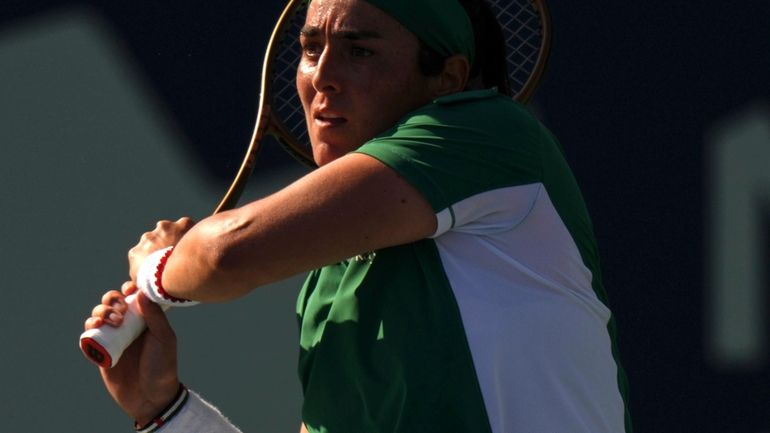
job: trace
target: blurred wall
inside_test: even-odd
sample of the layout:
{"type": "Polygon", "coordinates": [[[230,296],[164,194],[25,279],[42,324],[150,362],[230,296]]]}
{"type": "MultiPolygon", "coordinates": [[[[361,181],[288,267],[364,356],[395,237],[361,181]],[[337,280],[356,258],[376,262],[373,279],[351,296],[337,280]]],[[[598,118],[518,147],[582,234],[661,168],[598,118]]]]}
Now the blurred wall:
{"type": "MultiPolygon", "coordinates": [[[[2,202],[0,233],[0,293],[4,301],[0,306],[0,415],[2,432],[85,432],[132,431],[131,422],[104,392],[97,370],[81,354],[76,344],[85,318],[107,288],[118,288],[127,275],[126,251],[160,219],[190,215],[197,219],[212,211],[225,185],[207,183],[195,158],[185,152],[185,141],[156,96],[103,21],[87,9],[71,8],[28,19],[0,33],[0,195],[2,202]]],[[[169,313],[180,340],[181,379],[215,403],[246,431],[298,431],[299,388],[295,373],[296,343],[294,301],[301,279],[295,278],[280,284],[259,289],[239,303],[206,306],[169,313]]],[[[285,169],[254,180],[248,194],[251,198],[268,193],[301,174],[297,170],[285,169]]]]}

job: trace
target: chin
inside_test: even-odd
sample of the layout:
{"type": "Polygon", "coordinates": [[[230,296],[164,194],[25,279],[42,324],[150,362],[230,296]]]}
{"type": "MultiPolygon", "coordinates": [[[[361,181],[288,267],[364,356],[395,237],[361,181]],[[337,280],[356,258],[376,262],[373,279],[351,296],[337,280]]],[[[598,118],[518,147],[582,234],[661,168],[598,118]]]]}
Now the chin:
{"type": "Polygon", "coordinates": [[[331,144],[327,141],[317,140],[318,141],[312,140],[313,158],[316,164],[320,166],[327,164],[341,157],[342,157],[358,148],[360,146],[347,145],[331,144]]]}
{"type": "Polygon", "coordinates": [[[313,158],[315,162],[319,167],[329,163],[339,158],[345,154],[329,147],[328,145],[322,145],[313,145],[313,158]]]}

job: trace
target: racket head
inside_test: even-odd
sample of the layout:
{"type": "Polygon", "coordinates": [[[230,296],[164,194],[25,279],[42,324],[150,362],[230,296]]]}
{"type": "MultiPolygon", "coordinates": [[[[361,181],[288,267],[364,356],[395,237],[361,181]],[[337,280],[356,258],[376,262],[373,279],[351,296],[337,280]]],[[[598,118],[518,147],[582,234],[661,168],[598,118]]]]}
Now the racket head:
{"type": "MultiPolygon", "coordinates": [[[[302,53],[299,38],[300,31],[304,25],[308,4],[308,0],[294,0],[289,2],[274,32],[269,45],[263,70],[267,73],[263,78],[263,94],[267,94],[267,103],[270,107],[272,132],[287,152],[308,167],[316,167],[312,157],[305,116],[296,88],[296,72],[302,53]]],[[[514,99],[524,104],[530,100],[545,71],[551,48],[552,30],[550,14],[545,0],[484,0],[495,15],[502,31],[506,49],[506,63],[510,85],[514,99]]]]}
{"type": "MultiPolygon", "coordinates": [[[[308,0],[294,0],[289,2],[274,32],[269,45],[263,70],[266,74],[263,78],[263,93],[266,97],[271,113],[271,132],[287,152],[303,164],[315,169],[304,112],[296,88],[296,72],[302,53],[299,38],[300,31],[304,25],[308,4],[308,0]]],[[[545,0],[484,0],[495,15],[502,31],[506,49],[506,63],[511,91],[515,100],[525,103],[530,100],[545,71],[550,52],[552,32],[550,15],[545,0]]]]}
{"type": "MultiPolygon", "coordinates": [[[[290,0],[284,9],[271,35],[263,63],[258,113],[253,135],[240,169],[230,188],[214,211],[216,213],[235,207],[255,164],[261,141],[266,132],[272,134],[287,152],[304,165],[315,168],[304,112],[296,88],[296,74],[302,52],[299,40],[300,31],[304,24],[309,0],[290,0]]],[[[515,100],[524,103],[529,101],[544,73],[551,47],[551,27],[550,16],[545,0],[485,0],[496,15],[506,43],[506,61],[510,86],[515,100]]]]}
{"type": "Polygon", "coordinates": [[[290,2],[280,34],[275,34],[275,39],[268,48],[265,66],[268,70],[265,78],[267,82],[267,98],[271,111],[271,132],[287,152],[304,165],[311,168],[317,167],[313,159],[304,110],[296,88],[297,69],[302,55],[302,49],[299,40],[300,30],[304,27],[308,4],[308,0],[296,0],[290,2]]]}
{"type": "Polygon", "coordinates": [[[546,68],[551,49],[552,33],[551,17],[545,0],[486,0],[496,17],[504,37],[506,49],[506,61],[508,72],[509,83],[514,99],[525,104],[529,101],[543,76],[546,68]]]}

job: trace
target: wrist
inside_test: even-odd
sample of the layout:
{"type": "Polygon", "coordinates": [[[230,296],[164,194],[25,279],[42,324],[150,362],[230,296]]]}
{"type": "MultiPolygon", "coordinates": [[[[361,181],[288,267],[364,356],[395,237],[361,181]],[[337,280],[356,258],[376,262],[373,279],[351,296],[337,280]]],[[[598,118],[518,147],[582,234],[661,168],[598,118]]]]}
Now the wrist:
{"type": "Polygon", "coordinates": [[[151,300],[156,303],[166,307],[175,306],[192,306],[197,304],[197,302],[173,296],[166,291],[163,285],[163,274],[166,264],[175,247],[171,246],[156,251],[147,256],[137,272],[136,283],[139,289],[151,300]]]}
{"type": "Polygon", "coordinates": [[[147,416],[140,417],[136,417],[134,423],[134,428],[137,432],[144,433],[150,433],[159,429],[173,418],[184,406],[189,396],[189,392],[183,384],[179,382],[177,390],[172,399],[160,410],[155,410],[147,416]]]}

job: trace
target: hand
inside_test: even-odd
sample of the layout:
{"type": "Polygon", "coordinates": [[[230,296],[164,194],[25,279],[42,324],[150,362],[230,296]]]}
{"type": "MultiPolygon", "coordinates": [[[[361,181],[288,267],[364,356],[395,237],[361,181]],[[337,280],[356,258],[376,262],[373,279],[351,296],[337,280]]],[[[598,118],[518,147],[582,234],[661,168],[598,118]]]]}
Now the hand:
{"type": "MultiPolygon", "coordinates": [[[[119,362],[113,368],[100,368],[102,378],[109,393],[121,408],[140,425],[146,425],[175,398],[179,385],[177,368],[176,337],[162,309],[139,292],[137,296],[138,311],[147,324],[147,330],[125,350],[119,362]]],[[[114,290],[106,293],[102,298],[102,302],[93,309],[91,317],[85,321],[85,330],[102,326],[120,326],[128,307],[124,297],[137,291],[135,284],[129,281],[123,284],[122,293],[114,290]]]]}
{"type": "Polygon", "coordinates": [[[174,222],[166,220],[159,221],[153,231],[144,233],[141,237],[139,243],[129,250],[128,256],[129,264],[129,274],[132,281],[135,281],[138,270],[146,257],[153,252],[166,247],[176,245],[186,232],[190,230],[196,222],[186,216],[174,222]]]}

